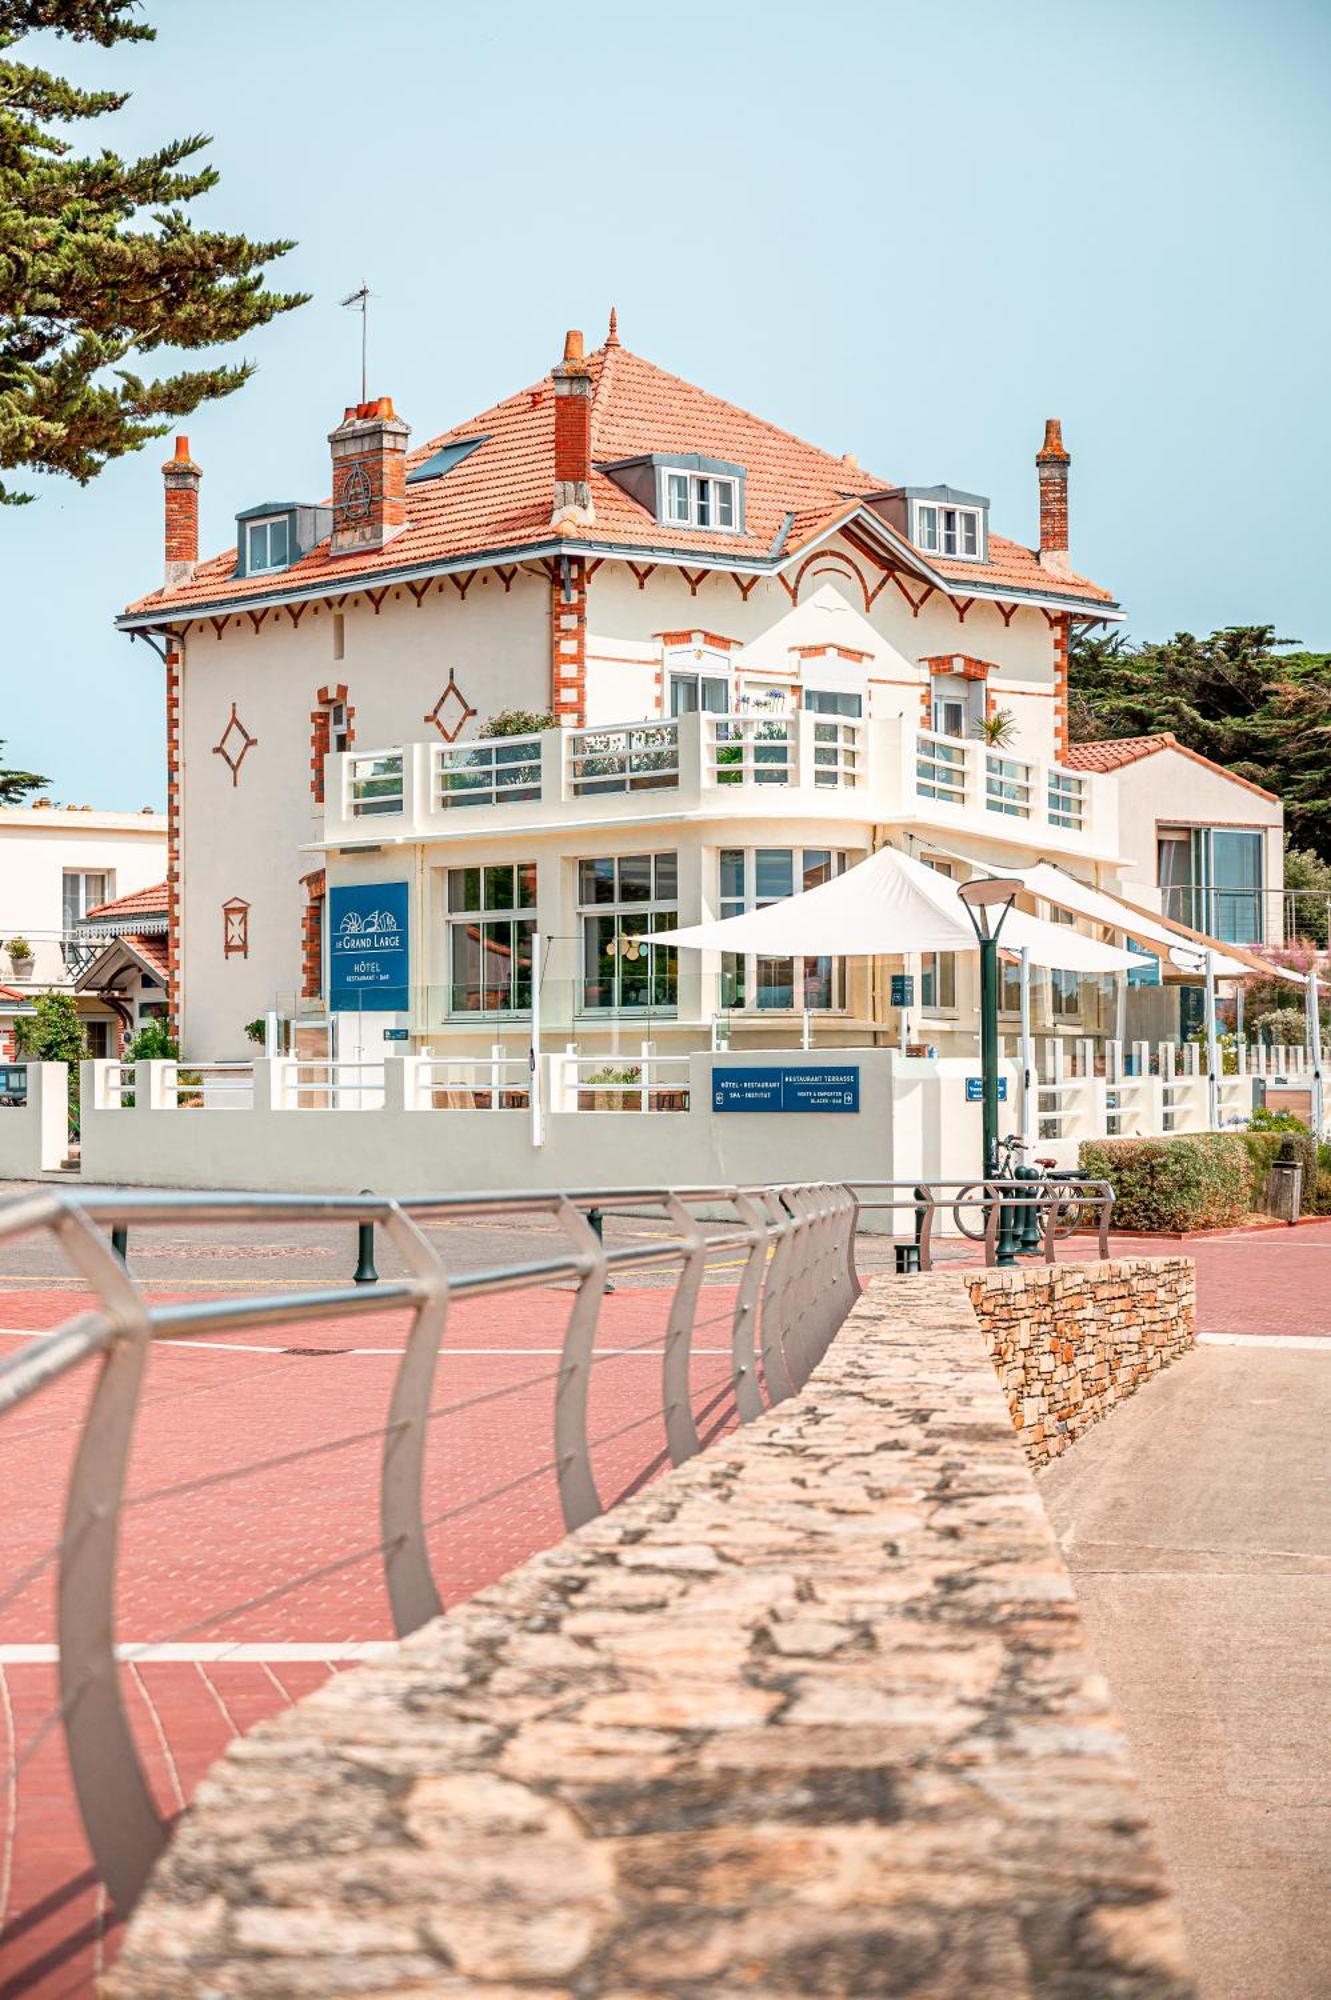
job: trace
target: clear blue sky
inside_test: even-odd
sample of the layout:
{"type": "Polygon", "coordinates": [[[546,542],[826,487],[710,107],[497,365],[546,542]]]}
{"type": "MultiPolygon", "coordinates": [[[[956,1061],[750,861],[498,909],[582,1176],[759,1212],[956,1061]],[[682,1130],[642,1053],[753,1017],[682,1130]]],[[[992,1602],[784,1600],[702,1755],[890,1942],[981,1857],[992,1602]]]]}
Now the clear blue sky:
{"type": "MultiPolygon", "coordinates": [[[[374,289],[369,392],[391,394],[421,440],[544,373],[571,324],[598,342],[613,302],[626,346],[896,481],[951,482],[990,495],[999,531],[1035,539],[1035,452],[1046,415],[1060,415],[1070,450],[1073,561],[1120,596],[1137,636],[1272,620],[1286,637],[1331,647],[1326,550],[1331,459],[1328,405],[1331,10],[1323,0],[1040,0],[797,4],[775,0],[656,7],[358,0],[149,0],[157,44],[87,52],[35,37],[23,52],[135,94],[104,135],[121,152],[205,130],[223,182],[200,211],[220,225],[299,240],[276,281],[314,293],[313,304],[243,344],[259,373],[238,396],[200,412],[186,426],[202,466],[205,553],[230,545],[235,510],[267,497],[323,497],[329,429],[357,391],[357,324],[335,302],[365,275],[374,289]]],[[[161,445],[112,467],[86,490],[48,481],[37,505],[0,515],[0,730],[11,762],[51,774],[55,798],[119,808],[163,800],[161,671],[150,652],[111,631],[114,612],[161,577],[161,445]]]]}

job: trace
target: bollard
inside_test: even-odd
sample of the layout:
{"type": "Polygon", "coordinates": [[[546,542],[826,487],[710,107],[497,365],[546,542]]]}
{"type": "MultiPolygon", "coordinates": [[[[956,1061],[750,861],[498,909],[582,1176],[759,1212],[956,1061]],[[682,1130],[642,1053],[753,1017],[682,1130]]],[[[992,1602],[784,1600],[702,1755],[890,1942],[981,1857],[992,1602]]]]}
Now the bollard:
{"type": "Polygon", "coordinates": [[[1020,1228],[1021,1211],[1011,1199],[1009,1191],[999,1196],[999,1224],[995,1249],[995,1263],[1001,1267],[1009,1267],[1016,1263],[1021,1241],[1020,1228]]]}
{"type": "MultiPolygon", "coordinates": [[[[372,1219],[358,1223],[358,1262],[352,1280],[356,1285],[377,1283],[379,1276],[374,1260],[375,1250],[375,1223],[372,1219]]],[[[361,1195],[373,1194],[373,1190],[363,1189],[361,1195]]]]}
{"type": "Polygon", "coordinates": [[[111,1246],[113,1251],[127,1268],[128,1224],[113,1225],[111,1232],[111,1246]]]}
{"type": "Polygon", "coordinates": [[[1042,1248],[1039,1204],[1037,1198],[1037,1187],[1041,1177],[1041,1170],[1032,1166],[1019,1166],[1014,1169],[1015,1177],[1031,1184],[1029,1191],[1024,1197],[1026,1203],[1021,1212],[1022,1219],[1020,1233],[1019,1254],[1031,1256],[1040,1255],[1042,1248]]]}
{"type": "MultiPolygon", "coordinates": [[[[589,1226],[601,1245],[604,1246],[604,1218],[603,1213],[599,1208],[593,1207],[588,1209],[586,1218],[589,1226]]],[[[608,1294],[615,1290],[613,1280],[607,1275],[603,1291],[608,1294]]]]}

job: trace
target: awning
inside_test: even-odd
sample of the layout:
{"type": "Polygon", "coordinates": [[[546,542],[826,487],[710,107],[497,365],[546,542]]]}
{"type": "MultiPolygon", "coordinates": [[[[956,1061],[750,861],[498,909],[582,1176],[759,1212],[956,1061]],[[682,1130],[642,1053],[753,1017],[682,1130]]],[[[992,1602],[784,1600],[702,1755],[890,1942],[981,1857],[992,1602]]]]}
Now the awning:
{"type": "MultiPolygon", "coordinates": [[[[742,916],[652,934],[652,943],[672,942],[693,948],[774,956],[873,956],[928,952],[973,952],[978,949],[975,931],[953,881],[893,848],[885,847],[842,875],[822,885],[742,916]]],[[[1134,955],[1013,908],[1002,925],[1001,945],[1014,952],[1025,948],[1033,964],[1095,974],[1128,970],[1141,962],[1134,955]]]]}
{"type": "Polygon", "coordinates": [[[1174,964],[1187,971],[1203,971],[1206,950],[1211,949],[1216,977],[1251,977],[1253,966],[1233,956],[1217,941],[1176,928],[1160,917],[1150,915],[1113,894],[1090,886],[1056,865],[1043,860],[1032,867],[1017,869],[1030,893],[1132,937],[1139,944],[1153,946],[1168,954],[1174,964]]]}

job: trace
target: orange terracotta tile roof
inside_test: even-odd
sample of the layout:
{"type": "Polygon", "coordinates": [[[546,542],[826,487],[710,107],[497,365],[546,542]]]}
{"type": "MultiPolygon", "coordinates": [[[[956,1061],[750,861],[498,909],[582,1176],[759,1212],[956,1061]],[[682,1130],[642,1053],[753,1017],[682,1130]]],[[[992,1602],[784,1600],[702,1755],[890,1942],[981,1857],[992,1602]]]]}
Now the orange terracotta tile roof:
{"type": "Polygon", "coordinates": [[[1179,747],[1172,731],[1132,738],[1107,740],[1070,746],[1065,761],[1070,768],[1098,772],[1109,772],[1166,749],[1179,747]]]}
{"type": "Polygon", "coordinates": [[[161,934],[125,933],[120,941],[134,950],[138,956],[152,967],[162,981],[166,983],[168,968],[168,950],[166,937],[161,934]]]}
{"type": "Polygon", "coordinates": [[[1280,802],[1280,794],[1271,791],[1181,743],[1173,732],[1161,732],[1156,734],[1071,745],[1063,761],[1071,769],[1105,773],[1114,771],[1165,750],[1171,750],[1214,771],[1231,782],[1274,802],[1280,802]]]}
{"type": "MultiPolygon", "coordinates": [[[[687,563],[738,562],[769,568],[797,556],[889,483],[669,373],[614,341],[586,357],[592,382],[592,522],[552,530],[554,398],[550,376],[409,452],[409,473],[447,443],[483,436],[486,441],[439,478],[407,486],[409,525],[379,551],[334,558],[325,541],[283,572],[236,580],[234,547],[202,563],[188,584],[152,592],[127,607],[126,619],[156,612],[184,613],[220,604],[370,585],[379,577],[477,559],[567,548],[668,555],[687,563]],[[745,533],[684,530],[661,523],[598,466],[655,452],[697,453],[745,466],[745,533]]],[[[1112,594],[1082,578],[1042,570],[1035,552],[991,534],[988,564],[914,557],[920,567],[946,582],[1113,606],[1112,594]]]]}
{"type": "Polygon", "coordinates": [[[167,911],[167,884],[162,882],[99,905],[85,912],[84,922],[99,922],[123,919],[165,916],[167,911]]]}

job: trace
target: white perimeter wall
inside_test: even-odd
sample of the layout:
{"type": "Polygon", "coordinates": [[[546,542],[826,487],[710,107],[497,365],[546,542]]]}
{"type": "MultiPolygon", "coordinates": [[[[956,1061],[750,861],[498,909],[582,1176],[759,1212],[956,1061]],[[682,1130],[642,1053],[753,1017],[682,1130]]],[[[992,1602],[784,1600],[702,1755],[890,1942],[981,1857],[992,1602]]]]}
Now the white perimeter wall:
{"type": "MultiPolygon", "coordinates": [[[[965,1079],[979,1067],[962,1059],[908,1060],[893,1051],[855,1050],[806,1059],[816,1068],[853,1063],[860,1069],[861,1110],[842,1114],[713,1113],[710,1086],[711,1067],[771,1066],[772,1054],[691,1057],[691,1109],[688,1113],[572,1112],[547,1116],[545,1145],[532,1145],[530,1115],[524,1111],[450,1110],[151,1110],[141,1089],[135,1109],[96,1110],[90,1065],[83,1092],[82,1177],[87,1184],[238,1188],[277,1191],[416,1193],[450,1191],[827,1179],[968,1177],[978,1172],[981,1141],[980,1106],[965,1101],[965,1079]]],[[[1015,1106],[1017,1067],[1005,1063],[1009,1100],[1004,1112],[1015,1106]]],[[[793,1051],[786,1066],[806,1066],[793,1051]]]]}

